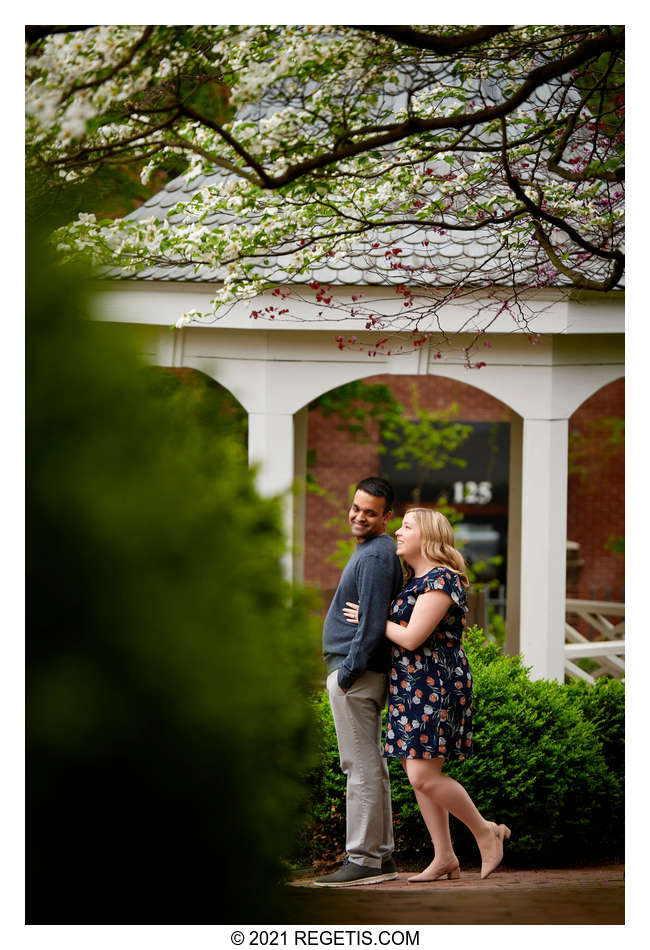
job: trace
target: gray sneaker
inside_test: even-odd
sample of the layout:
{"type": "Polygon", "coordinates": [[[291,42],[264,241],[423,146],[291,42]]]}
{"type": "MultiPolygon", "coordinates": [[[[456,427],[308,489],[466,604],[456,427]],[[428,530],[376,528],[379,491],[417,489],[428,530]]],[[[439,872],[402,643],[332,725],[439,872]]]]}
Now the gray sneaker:
{"type": "Polygon", "coordinates": [[[314,881],[314,885],[326,887],[343,887],[361,884],[368,884],[379,883],[397,878],[397,871],[392,858],[386,859],[380,869],[365,867],[357,864],[346,858],[339,870],[314,881]]]}

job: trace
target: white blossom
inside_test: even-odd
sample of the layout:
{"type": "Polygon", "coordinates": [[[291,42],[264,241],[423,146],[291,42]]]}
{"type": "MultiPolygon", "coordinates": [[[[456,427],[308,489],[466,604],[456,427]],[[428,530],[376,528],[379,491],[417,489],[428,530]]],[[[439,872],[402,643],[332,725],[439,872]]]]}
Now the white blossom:
{"type": "MultiPolygon", "coordinates": [[[[310,26],[185,27],[97,26],[76,33],[50,35],[27,61],[26,134],[34,155],[67,181],[81,180],[94,171],[92,153],[136,163],[144,185],[171,154],[185,160],[184,181],[197,184],[195,197],[180,189],[178,207],[169,209],[177,224],[155,219],[117,222],[101,229],[90,215],[59,231],[56,244],[128,269],[155,260],[186,261],[228,271],[214,304],[253,297],[268,281],[271,265],[261,274],[256,268],[260,259],[274,259],[285,280],[308,280],[315,264],[345,262],[361,239],[370,250],[375,241],[392,242],[395,220],[434,222],[430,243],[453,239],[454,226],[493,235],[500,249],[489,270],[472,272],[487,285],[513,279],[510,264],[523,285],[536,280],[527,269],[533,237],[530,217],[504,179],[497,124],[467,128],[456,147],[457,128],[410,136],[382,148],[336,160],[311,175],[300,175],[281,191],[255,184],[259,166],[272,178],[345,144],[346,126],[352,142],[360,140],[363,128],[395,127],[408,116],[437,117],[480,109],[485,102],[503,101],[532,67],[535,42],[550,61],[558,41],[551,27],[513,27],[502,42],[507,54],[494,71],[487,59],[478,72],[473,57],[457,59],[457,74],[435,53],[405,48],[387,38],[346,27],[310,26]],[[172,93],[168,77],[202,75],[219,77],[228,90],[229,106],[213,124],[186,117],[159,128],[162,104],[172,93]],[[511,211],[520,216],[504,227],[496,222],[511,211]],[[483,78],[488,77],[487,100],[478,98],[483,78]],[[412,92],[407,113],[407,87],[412,92]]],[[[623,195],[593,175],[578,183],[555,172],[539,173],[558,138],[538,139],[571,114],[582,95],[569,75],[534,94],[507,116],[511,166],[532,202],[545,201],[551,214],[564,219],[589,242],[619,248],[622,239],[623,195]]],[[[623,153],[604,127],[594,133],[586,111],[559,164],[570,171],[595,168],[623,153]]],[[[575,259],[576,249],[562,232],[552,235],[567,260],[575,259]]],[[[402,271],[412,283],[427,286],[427,271],[402,271]]],[[[400,276],[398,258],[380,265],[389,278],[400,276]]],[[[597,274],[607,267],[593,256],[580,266],[597,274]]],[[[493,58],[501,40],[497,39],[485,50],[493,58]]],[[[565,40],[571,50],[579,38],[565,40]]]]}

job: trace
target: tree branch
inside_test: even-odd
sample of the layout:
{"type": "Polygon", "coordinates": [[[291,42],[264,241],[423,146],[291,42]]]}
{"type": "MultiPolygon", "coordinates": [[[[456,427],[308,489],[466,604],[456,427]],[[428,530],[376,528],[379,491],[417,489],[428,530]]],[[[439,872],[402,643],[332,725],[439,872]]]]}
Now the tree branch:
{"type": "Polygon", "coordinates": [[[262,187],[274,188],[273,180],[266,172],[261,164],[255,160],[243,146],[220,125],[204,117],[190,106],[184,103],[180,107],[186,116],[207,126],[215,132],[258,174],[262,187]]]}
{"type": "Polygon", "coordinates": [[[165,122],[152,126],[148,126],[127,138],[95,146],[83,146],[73,153],[63,157],[49,159],[45,162],[52,167],[80,165],[101,165],[105,156],[117,152],[128,152],[131,145],[145,138],[152,138],[156,133],[161,132],[170,127],[178,117],[178,113],[169,117],[165,122]],[[96,155],[99,152],[103,154],[96,155]]]}
{"type": "Polygon", "coordinates": [[[78,32],[93,28],[93,25],[25,25],[25,39],[27,44],[30,45],[41,39],[54,34],[78,32]]]}
{"type": "Polygon", "coordinates": [[[355,26],[354,28],[364,32],[370,32],[387,37],[403,45],[407,45],[414,48],[431,51],[441,54],[455,53],[471,48],[512,29],[509,25],[493,26],[484,26],[453,36],[432,35],[408,26],[373,26],[355,26]]]}
{"type": "Polygon", "coordinates": [[[581,172],[573,172],[560,166],[564,150],[570,137],[575,130],[579,118],[585,106],[590,98],[600,86],[601,92],[601,107],[599,118],[602,114],[602,97],[604,93],[604,85],[616,61],[616,57],[614,54],[610,59],[605,75],[601,78],[589,89],[584,94],[578,106],[567,119],[565,131],[556,148],[547,161],[547,168],[566,180],[578,182],[593,178],[604,181],[617,182],[624,180],[624,166],[612,171],[598,167],[598,163],[593,163],[581,172]]]}
{"type": "Polygon", "coordinates": [[[620,251],[608,251],[593,244],[585,239],[565,220],[550,214],[534,203],[526,194],[519,181],[513,175],[509,163],[507,153],[507,142],[505,122],[502,118],[502,127],[503,141],[502,158],[507,181],[510,187],[516,196],[526,208],[534,219],[539,222],[543,220],[561,230],[579,246],[595,256],[608,260],[625,261],[620,251]]]}
{"type": "MultiPolygon", "coordinates": [[[[273,177],[262,171],[259,162],[251,165],[260,176],[263,188],[275,189],[285,186],[305,174],[374,149],[379,149],[407,138],[415,133],[448,129],[459,129],[468,126],[472,127],[504,117],[524,102],[538,87],[551,80],[559,77],[605,52],[623,48],[624,37],[618,33],[613,35],[606,35],[585,41],[572,53],[558,60],[533,69],[514,95],[497,106],[481,109],[476,112],[431,119],[411,117],[403,122],[386,126],[386,131],[362,142],[348,144],[336,151],[332,151],[297,164],[279,176],[273,177]]],[[[240,149],[243,158],[248,153],[240,149]]]]}
{"type": "Polygon", "coordinates": [[[620,253],[615,257],[610,275],[602,281],[598,281],[585,277],[563,263],[560,259],[538,221],[534,222],[535,237],[556,269],[570,279],[576,288],[581,289],[600,291],[607,291],[613,289],[621,279],[624,269],[624,257],[620,253]]]}

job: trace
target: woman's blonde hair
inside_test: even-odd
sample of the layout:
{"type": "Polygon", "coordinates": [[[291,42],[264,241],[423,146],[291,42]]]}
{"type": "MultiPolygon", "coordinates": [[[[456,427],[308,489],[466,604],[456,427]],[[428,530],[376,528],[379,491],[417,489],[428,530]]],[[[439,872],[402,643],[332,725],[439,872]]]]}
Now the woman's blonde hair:
{"type": "MultiPolygon", "coordinates": [[[[456,572],[465,587],[469,586],[469,581],[466,574],[466,565],[462,555],[455,546],[455,537],[451,524],[443,514],[435,510],[421,507],[413,507],[406,510],[405,514],[412,515],[420,530],[422,537],[422,553],[431,562],[449,567],[456,572]]],[[[413,569],[408,565],[404,565],[405,579],[410,580],[414,573],[413,569]]]]}

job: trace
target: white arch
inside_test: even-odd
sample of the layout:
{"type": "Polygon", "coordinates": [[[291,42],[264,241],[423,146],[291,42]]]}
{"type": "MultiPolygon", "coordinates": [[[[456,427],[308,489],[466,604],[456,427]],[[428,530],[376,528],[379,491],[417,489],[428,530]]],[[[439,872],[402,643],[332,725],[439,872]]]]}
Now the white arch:
{"type": "Polygon", "coordinates": [[[380,361],[331,361],[326,350],[322,359],[288,360],[249,358],[243,349],[240,356],[231,352],[214,355],[183,354],[176,363],[155,359],[156,364],[192,368],[209,376],[225,388],[250,413],[268,412],[294,415],[321,395],[344,384],[377,375],[441,376],[475,388],[499,400],[523,418],[569,418],[580,405],[604,386],[625,375],[622,360],[609,363],[567,362],[528,364],[503,359],[509,353],[477,370],[469,370],[458,362],[433,363],[400,356],[380,361]]]}
{"type": "Polygon", "coordinates": [[[580,410],[580,408],[594,396],[595,396],[603,389],[620,379],[624,379],[625,375],[624,371],[621,371],[612,376],[612,378],[603,383],[603,385],[596,388],[589,392],[587,396],[573,408],[571,415],[580,410]]]}
{"type": "MultiPolygon", "coordinates": [[[[481,370],[466,370],[461,357],[446,351],[442,360],[435,360],[432,353],[422,349],[408,351],[413,336],[407,333],[400,335],[407,353],[369,357],[365,351],[338,350],[334,341],[337,331],[348,337],[363,330],[349,321],[275,326],[252,323],[244,305],[239,305],[223,320],[211,326],[191,326],[179,331],[168,331],[181,310],[191,305],[201,312],[209,308],[210,286],[122,282],[111,282],[95,300],[98,318],[129,325],[160,365],[190,366],[206,373],[226,387],[249,412],[296,413],[316,397],[341,384],[381,372],[410,375],[439,374],[473,385],[500,400],[524,418],[567,418],[590,395],[623,373],[624,355],[623,333],[624,323],[620,295],[594,295],[588,299],[544,304],[544,312],[536,320],[535,329],[540,332],[539,343],[532,345],[524,332],[503,332],[507,324],[496,324],[482,339],[491,345],[490,350],[477,349],[472,358],[487,363],[481,370]]],[[[472,334],[454,336],[456,350],[474,339],[472,334]]],[[[448,315],[452,335],[459,314],[448,315]]]]}
{"type": "Polygon", "coordinates": [[[611,335],[594,335],[591,339],[547,336],[536,347],[520,334],[495,335],[483,368],[468,370],[459,356],[447,355],[438,361],[430,351],[421,350],[376,357],[348,350],[338,352],[329,333],[299,330],[288,333],[268,331],[215,331],[187,328],[179,364],[192,366],[212,376],[233,393],[250,413],[295,414],[319,396],[343,384],[378,374],[411,375],[440,375],[472,386],[498,399],[525,419],[567,419],[582,402],[604,385],[624,374],[624,346],[622,337],[611,335]]]}

